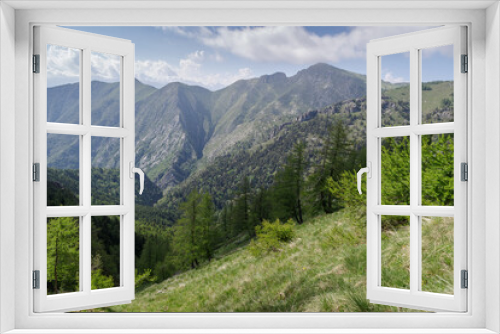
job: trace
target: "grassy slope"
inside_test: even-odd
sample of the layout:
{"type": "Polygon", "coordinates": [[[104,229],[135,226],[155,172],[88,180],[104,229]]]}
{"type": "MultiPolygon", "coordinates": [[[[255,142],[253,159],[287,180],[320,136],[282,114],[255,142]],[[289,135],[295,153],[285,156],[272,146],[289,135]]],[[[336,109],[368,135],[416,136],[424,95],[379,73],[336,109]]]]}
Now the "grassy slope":
{"type": "MultiPolygon", "coordinates": [[[[422,112],[426,114],[442,106],[442,100],[445,98],[453,99],[453,86],[452,82],[448,81],[437,81],[433,82],[428,82],[423,84],[431,90],[422,90],[422,112]]],[[[409,102],[409,86],[403,86],[397,88],[389,89],[385,90],[383,95],[390,98],[394,101],[405,101],[409,102]]]]}
{"type": "MultiPolygon", "coordinates": [[[[301,226],[297,226],[297,236],[294,241],[283,246],[281,251],[259,258],[254,257],[243,247],[196,270],[192,270],[148,287],[136,294],[136,299],[130,304],[101,309],[95,311],[128,312],[309,312],[412,311],[404,309],[371,304],[365,299],[366,283],[366,231],[364,227],[347,218],[341,213],[318,217],[301,226]]],[[[424,260],[430,264],[423,269],[426,274],[425,285],[427,291],[449,291],[452,280],[452,247],[450,243],[453,225],[448,218],[425,221],[423,233],[424,260]]],[[[401,246],[407,243],[409,234],[407,226],[396,230],[384,232],[382,252],[390,271],[385,272],[385,281],[394,286],[406,285],[401,279],[408,276],[409,264],[408,251],[401,246]]]]}

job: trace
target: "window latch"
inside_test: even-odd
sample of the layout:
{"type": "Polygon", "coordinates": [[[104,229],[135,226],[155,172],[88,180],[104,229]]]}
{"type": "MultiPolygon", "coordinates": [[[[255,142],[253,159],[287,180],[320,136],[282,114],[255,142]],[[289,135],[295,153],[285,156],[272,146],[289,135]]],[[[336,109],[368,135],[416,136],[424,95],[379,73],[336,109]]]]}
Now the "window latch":
{"type": "Polygon", "coordinates": [[[357,173],[357,186],[359,194],[362,194],[361,183],[362,185],[362,175],[363,173],[367,173],[367,178],[370,179],[372,174],[371,171],[371,162],[367,162],[367,167],[360,169],[357,173]]]}
{"type": "Polygon", "coordinates": [[[129,163],[129,177],[132,179],[134,179],[134,173],[135,173],[139,174],[140,180],[140,186],[139,195],[142,195],[144,188],[144,172],[139,168],[134,167],[134,165],[132,161],[130,162],[129,163]]]}

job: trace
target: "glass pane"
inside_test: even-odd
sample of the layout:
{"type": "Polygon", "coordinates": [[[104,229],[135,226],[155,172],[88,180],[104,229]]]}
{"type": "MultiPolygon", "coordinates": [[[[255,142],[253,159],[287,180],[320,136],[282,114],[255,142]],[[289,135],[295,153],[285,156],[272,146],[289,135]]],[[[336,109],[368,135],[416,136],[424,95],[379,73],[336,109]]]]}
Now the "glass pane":
{"type": "Polygon", "coordinates": [[[410,241],[409,216],[381,216],[381,279],[381,286],[396,288],[409,289],[410,283],[410,241]]]}
{"type": "Polygon", "coordinates": [[[422,205],[429,205],[450,206],[454,205],[454,134],[441,134],[439,135],[425,135],[421,136],[422,161],[422,205]]]}
{"type": "Polygon", "coordinates": [[[453,217],[421,217],[422,253],[422,280],[421,291],[449,294],[453,294],[454,245],[454,221],[453,217]]]}
{"type": "Polygon", "coordinates": [[[91,253],[92,257],[91,264],[91,282],[92,290],[116,287],[120,286],[120,216],[93,216],[91,219],[91,253]]]}
{"type": "Polygon", "coordinates": [[[91,194],[92,196],[91,205],[120,205],[120,138],[96,137],[92,137],[91,142],[92,168],[91,194]]]}
{"type": "Polygon", "coordinates": [[[79,166],[80,155],[79,150],[79,136],[75,135],[47,134],[47,206],[68,206],[79,205],[79,185],[80,181],[79,166]]]}
{"type": "Polygon", "coordinates": [[[91,121],[92,125],[120,127],[120,88],[121,66],[121,57],[119,56],[95,52],[91,52],[91,74],[92,78],[91,89],[91,121]]]}
{"type": "Polygon", "coordinates": [[[47,218],[47,294],[58,294],[79,291],[80,260],[79,245],[80,218],[76,217],[61,217],[59,218],[47,218]]]}
{"type": "Polygon", "coordinates": [[[422,112],[422,124],[450,122],[454,121],[454,100],[453,96],[454,92],[453,50],[453,46],[449,45],[421,50],[421,70],[422,92],[421,108],[422,112]]]}
{"type": "Polygon", "coordinates": [[[382,205],[410,205],[410,178],[409,137],[395,137],[393,138],[381,138],[381,185],[382,205]]]}
{"type": "Polygon", "coordinates": [[[80,99],[80,50],[49,44],[47,48],[47,121],[52,122],[78,124],[80,121],[79,103],[80,99]]]}
{"type": "Polygon", "coordinates": [[[382,98],[381,103],[381,126],[385,127],[392,126],[398,126],[409,125],[410,105],[410,63],[409,52],[391,55],[381,56],[381,94],[382,98]]]}

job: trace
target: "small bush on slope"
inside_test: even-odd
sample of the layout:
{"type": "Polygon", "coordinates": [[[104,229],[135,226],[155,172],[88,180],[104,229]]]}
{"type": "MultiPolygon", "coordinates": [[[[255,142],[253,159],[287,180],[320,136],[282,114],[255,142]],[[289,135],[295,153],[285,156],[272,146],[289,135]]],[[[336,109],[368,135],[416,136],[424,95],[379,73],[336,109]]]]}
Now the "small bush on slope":
{"type": "Polygon", "coordinates": [[[256,232],[256,239],[252,240],[248,248],[250,252],[253,256],[261,256],[272,251],[277,252],[295,237],[294,221],[290,219],[285,223],[282,224],[278,218],[274,223],[264,220],[262,226],[258,226],[255,228],[256,232]]]}

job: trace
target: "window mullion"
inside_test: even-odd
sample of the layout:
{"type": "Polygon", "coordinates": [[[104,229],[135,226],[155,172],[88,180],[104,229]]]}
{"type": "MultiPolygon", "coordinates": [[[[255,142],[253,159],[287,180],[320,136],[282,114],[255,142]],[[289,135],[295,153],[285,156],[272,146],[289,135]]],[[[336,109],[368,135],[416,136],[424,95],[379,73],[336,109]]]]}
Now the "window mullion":
{"type": "MultiPolygon", "coordinates": [[[[87,48],[83,49],[82,74],[82,122],[84,127],[91,127],[91,121],[91,50],[87,48]]],[[[83,257],[80,270],[83,274],[83,291],[89,293],[91,290],[91,216],[89,210],[83,218],[83,233],[80,246],[83,257]]],[[[91,204],[91,134],[88,132],[82,136],[82,155],[81,159],[82,163],[82,177],[81,184],[83,203],[85,207],[90,208],[91,204]]]]}
{"type": "Polygon", "coordinates": [[[419,146],[419,137],[414,131],[419,122],[419,83],[419,62],[418,49],[412,48],[410,51],[410,125],[411,129],[410,140],[410,206],[411,210],[410,219],[410,292],[415,293],[419,290],[420,256],[420,252],[419,247],[420,243],[419,236],[419,218],[415,213],[413,209],[419,204],[419,197],[420,189],[419,178],[420,170],[419,163],[420,157],[419,146]]]}

